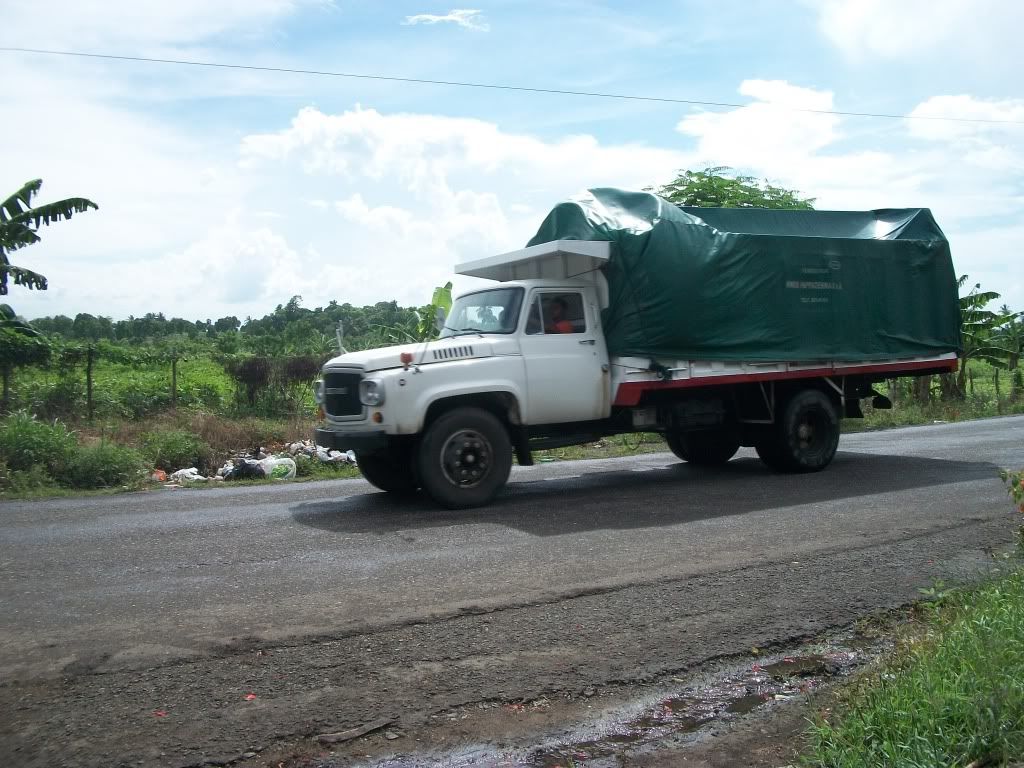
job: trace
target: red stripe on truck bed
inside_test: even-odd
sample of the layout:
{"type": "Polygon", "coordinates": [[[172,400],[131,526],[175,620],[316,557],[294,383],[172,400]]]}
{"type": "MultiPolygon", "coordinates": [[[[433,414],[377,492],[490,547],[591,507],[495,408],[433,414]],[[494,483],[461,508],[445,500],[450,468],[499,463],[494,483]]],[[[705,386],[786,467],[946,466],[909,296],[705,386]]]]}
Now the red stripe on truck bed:
{"type": "Polygon", "coordinates": [[[941,372],[956,371],[959,359],[954,358],[947,360],[931,360],[852,366],[832,366],[794,371],[733,374],[684,379],[652,381],[626,382],[619,385],[613,405],[619,406],[636,406],[645,392],[662,390],[711,386],[721,384],[742,383],[861,374],[886,373],[896,376],[919,374],[924,371],[941,372]]]}

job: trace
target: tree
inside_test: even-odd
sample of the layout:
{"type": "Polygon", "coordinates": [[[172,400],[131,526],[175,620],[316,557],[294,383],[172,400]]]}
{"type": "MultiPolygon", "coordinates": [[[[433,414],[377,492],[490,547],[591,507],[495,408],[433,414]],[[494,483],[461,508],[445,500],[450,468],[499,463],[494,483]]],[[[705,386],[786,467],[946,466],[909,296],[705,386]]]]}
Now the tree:
{"type": "Polygon", "coordinates": [[[40,241],[37,231],[40,227],[62,219],[70,219],[74,213],[99,208],[96,204],[84,198],[70,198],[38,206],[32,206],[32,200],[42,186],[42,179],[36,179],[25,184],[15,193],[0,204],[0,295],[8,294],[8,279],[13,278],[14,285],[21,285],[29,289],[47,290],[47,280],[43,275],[21,267],[13,266],[9,260],[9,253],[40,241]]]}
{"type": "Polygon", "coordinates": [[[760,181],[754,177],[734,174],[728,166],[715,166],[696,171],[685,170],[673,181],[655,190],[657,194],[671,202],[681,205],[708,207],[751,207],[812,210],[815,198],[802,198],[797,191],[775,186],[765,181],[760,181]]]}
{"type": "Polygon", "coordinates": [[[2,399],[0,399],[0,413],[5,413],[9,410],[10,400],[10,378],[15,368],[46,362],[51,352],[50,345],[44,336],[23,318],[16,315],[11,307],[5,304],[0,304],[0,378],[2,378],[2,399]]]}
{"type": "MultiPolygon", "coordinates": [[[[1012,354],[996,331],[1013,319],[1014,313],[1007,311],[994,312],[984,309],[990,302],[1000,298],[1000,294],[993,291],[982,291],[980,283],[976,283],[968,292],[959,298],[961,318],[961,341],[963,349],[960,360],[960,366],[955,379],[955,390],[951,393],[960,400],[966,397],[966,385],[969,361],[977,359],[985,360],[997,368],[1006,368],[1012,354]]],[[[958,288],[963,288],[969,278],[965,273],[958,280],[958,288]]]]}

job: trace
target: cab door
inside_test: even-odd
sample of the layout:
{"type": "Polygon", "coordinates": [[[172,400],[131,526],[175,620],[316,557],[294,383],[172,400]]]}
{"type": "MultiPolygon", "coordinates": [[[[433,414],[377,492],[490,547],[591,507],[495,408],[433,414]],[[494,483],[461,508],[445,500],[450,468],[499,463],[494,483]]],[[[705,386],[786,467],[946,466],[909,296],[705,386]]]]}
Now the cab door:
{"type": "Polygon", "coordinates": [[[521,348],[525,364],[527,384],[527,421],[531,425],[597,420],[608,416],[610,405],[610,382],[606,347],[600,325],[596,297],[590,289],[545,289],[534,289],[530,297],[521,338],[521,348]]]}

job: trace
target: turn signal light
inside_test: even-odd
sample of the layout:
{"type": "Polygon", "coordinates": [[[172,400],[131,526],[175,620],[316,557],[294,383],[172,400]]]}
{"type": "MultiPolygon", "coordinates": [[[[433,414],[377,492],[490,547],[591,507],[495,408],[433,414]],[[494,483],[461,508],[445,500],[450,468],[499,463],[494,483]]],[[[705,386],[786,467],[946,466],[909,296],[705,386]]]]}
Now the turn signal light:
{"type": "Polygon", "coordinates": [[[401,352],[400,355],[400,360],[403,365],[407,368],[413,361],[413,354],[409,352],[401,352]]]}
{"type": "Polygon", "coordinates": [[[379,412],[374,412],[371,418],[373,422],[378,424],[382,423],[382,414],[379,412]]]}

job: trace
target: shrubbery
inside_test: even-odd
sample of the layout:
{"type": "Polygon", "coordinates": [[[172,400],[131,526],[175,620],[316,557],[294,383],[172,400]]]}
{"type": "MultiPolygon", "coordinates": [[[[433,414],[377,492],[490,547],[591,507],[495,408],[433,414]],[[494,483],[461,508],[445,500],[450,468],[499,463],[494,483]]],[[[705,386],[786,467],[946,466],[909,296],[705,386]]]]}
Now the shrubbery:
{"type": "Polygon", "coordinates": [[[25,412],[16,412],[0,421],[0,489],[14,494],[23,494],[55,485],[83,489],[129,485],[141,479],[144,468],[144,461],[137,451],[105,441],[91,444],[80,444],[75,434],[59,421],[50,423],[37,420],[25,412]]]}
{"type": "Polygon", "coordinates": [[[101,488],[129,485],[140,480],[145,467],[143,459],[138,452],[130,448],[104,441],[94,444],[79,446],[72,455],[63,477],[57,478],[60,484],[82,489],[101,488]]]}
{"type": "Polygon", "coordinates": [[[202,473],[207,473],[212,462],[212,452],[209,445],[191,432],[175,429],[149,432],[142,440],[143,452],[152,465],[169,473],[186,467],[195,467],[202,473]]]}
{"type": "Polygon", "coordinates": [[[22,411],[11,414],[0,423],[0,455],[11,472],[24,472],[36,467],[41,467],[52,476],[56,476],[64,467],[77,446],[76,436],[57,420],[51,423],[39,421],[26,412],[22,411]]]}

